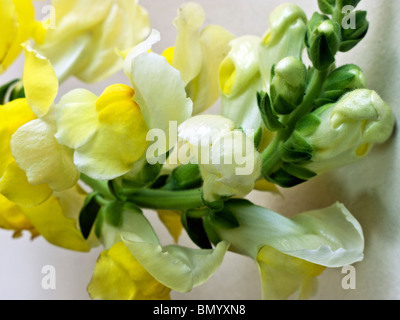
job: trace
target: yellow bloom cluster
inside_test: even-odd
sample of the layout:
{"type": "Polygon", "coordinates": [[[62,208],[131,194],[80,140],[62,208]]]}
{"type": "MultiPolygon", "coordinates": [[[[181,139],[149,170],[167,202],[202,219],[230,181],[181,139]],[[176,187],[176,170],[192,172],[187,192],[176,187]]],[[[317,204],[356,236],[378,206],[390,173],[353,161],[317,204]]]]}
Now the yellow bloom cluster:
{"type": "Polygon", "coordinates": [[[251,257],[259,268],[264,299],[285,299],[297,292],[301,299],[310,297],[316,290],[315,278],[326,268],[335,268],[363,260],[364,237],[361,225],[342,204],[300,214],[290,219],[242,199],[253,190],[280,192],[277,186],[290,187],[310,179],[321,172],[356,161],[366,156],[374,144],[386,142],[393,130],[395,120],[391,109],[374,91],[366,89],[364,75],[351,65],[341,69],[332,64],[325,70],[320,65],[306,68],[301,56],[306,45],[317,62],[326,61],[319,55],[330,38],[318,38],[315,32],[310,36],[315,18],[309,21],[301,8],[294,4],[282,4],[270,14],[270,28],[263,37],[248,35],[237,38],[221,26],[213,25],[203,26],[206,20],[203,8],[197,3],[187,2],[180,7],[173,23],[177,32],[175,43],[160,55],[151,49],[162,38],[158,30],[151,30],[147,11],[135,0],[52,0],[56,20],[54,25],[36,22],[33,2],[29,0],[0,0],[0,29],[6,31],[0,40],[0,73],[4,73],[21,51],[25,52],[25,63],[22,77],[23,97],[13,99],[13,83],[0,87],[0,155],[0,228],[12,230],[17,238],[26,230],[33,237],[42,236],[51,244],[72,250],[86,252],[101,244],[104,249],[97,262],[87,290],[93,299],[123,300],[168,300],[172,291],[187,292],[207,281],[220,266],[228,250],[251,257]],[[87,84],[101,81],[122,70],[131,84],[118,83],[104,87],[100,96],[86,89],[76,88],[64,94],[61,89],[65,79],[74,76],[87,84]],[[142,209],[154,209],[172,236],[173,245],[162,244],[142,209]],[[199,248],[188,248],[178,244],[183,229],[199,248]],[[220,115],[204,114],[219,98],[222,106],[220,115]]]}

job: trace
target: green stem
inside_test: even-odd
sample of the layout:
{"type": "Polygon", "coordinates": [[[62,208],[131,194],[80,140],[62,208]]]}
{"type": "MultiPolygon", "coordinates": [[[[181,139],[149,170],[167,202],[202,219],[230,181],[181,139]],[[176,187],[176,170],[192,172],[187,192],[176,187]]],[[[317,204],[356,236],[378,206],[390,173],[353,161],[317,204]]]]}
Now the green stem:
{"type": "Polygon", "coordinates": [[[344,15],[342,12],[344,6],[343,5],[343,0],[336,0],[336,5],[334,11],[332,15],[332,19],[333,21],[338,23],[341,27],[344,15]]]}
{"type": "Polygon", "coordinates": [[[127,196],[127,200],[143,208],[151,209],[168,210],[186,210],[199,208],[204,207],[202,196],[202,189],[198,189],[182,191],[155,190],[151,189],[143,189],[135,192],[127,196]]]}
{"type": "Polygon", "coordinates": [[[109,189],[107,181],[101,181],[93,179],[89,177],[84,174],[81,174],[80,179],[83,182],[88,186],[94,190],[92,191],[96,191],[100,194],[106,199],[116,200],[114,199],[116,199],[109,189]]]}
{"type": "Polygon", "coordinates": [[[319,96],[321,92],[323,84],[328,74],[329,67],[328,69],[323,71],[315,70],[313,74],[304,99],[303,101],[290,116],[290,117],[285,128],[279,131],[269,146],[264,151],[261,156],[263,162],[262,173],[264,177],[268,177],[271,172],[280,164],[279,145],[287,140],[292,134],[299,119],[305,115],[311,112],[314,106],[313,103],[319,96]]]}

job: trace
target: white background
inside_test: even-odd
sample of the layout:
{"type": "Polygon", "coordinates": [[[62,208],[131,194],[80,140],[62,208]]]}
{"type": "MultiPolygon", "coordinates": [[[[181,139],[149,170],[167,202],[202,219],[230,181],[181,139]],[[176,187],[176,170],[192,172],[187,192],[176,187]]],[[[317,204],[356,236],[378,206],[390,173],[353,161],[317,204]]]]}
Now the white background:
{"type": "MultiPolygon", "coordinates": [[[[282,190],[282,197],[254,191],[249,197],[254,202],[288,216],[308,210],[329,206],[336,201],[343,202],[360,222],[364,230],[366,241],[365,260],[356,264],[356,290],[344,290],[341,285],[343,275],[340,269],[328,269],[319,277],[320,287],[315,299],[400,299],[400,189],[399,142],[396,130],[392,139],[383,145],[375,147],[369,156],[361,162],[326,174],[302,185],[288,190],[282,190]]],[[[0,230],[0,299],[89,299],[86,289],[101,249],[97,248],[86,254],[73,252],[50,245],[40,237],[31,242],[28,233],[19,239],[11,239],[12,232],[0,230]],[[46,265],[53,265],[56,270],[56,290],[44,290],[41,285],[43,276],[42,267],[46,265]]],[[[399,62],[400,0],[362,0],[360,8],[368,10],[370,29],[364,41],[349,53],[339,55],[338,64],[354,63],[362,67],[367,77],[368,87],[375,90],[392,106],[398,119],[400,115],[400,67],[399,62]]],[[[171,293],[174,299],[260,299],[260,286],[257,268],[252,260],[229,253],[220,268],[207,283],[187,294],[171,293]]],[[[275,6],[286,1],[270,0],[198,0],[204,6],[207,16],[206,24],[219,24],[238,36],[249,34],[262,36],[268,27],[268,15],[275,6]]],[[[159,52],[164,48],[173,44],[176,34],[172,21],[182,0],[141,0],[141,4],[149,11],[152,27],[162,31],[162,41],[154,49],[159,52]]],[[[107,85],[114,83],[128,83],[122,72],[104,82],[94,85],[83,84],[72,78],[63,84],[60,94],[77,87],[85,87],[97,94],[101,93],[107,85]]],[[[0,78],[0,84],[22,75],[23,56],[0,78]]],[[[146,212],[159,233],[163,243],[170,243],[171,239],[165,229],[157,220],[153,212],[146,212]]],[[[303,7],[309,18],[317,8],[317,0],[292,0],[303,7]]],[[[184,245],[191,245],[184,235],[180,243],[184,245]]],[[[218,112],[217,104],[210,112],[218,112]]]]}

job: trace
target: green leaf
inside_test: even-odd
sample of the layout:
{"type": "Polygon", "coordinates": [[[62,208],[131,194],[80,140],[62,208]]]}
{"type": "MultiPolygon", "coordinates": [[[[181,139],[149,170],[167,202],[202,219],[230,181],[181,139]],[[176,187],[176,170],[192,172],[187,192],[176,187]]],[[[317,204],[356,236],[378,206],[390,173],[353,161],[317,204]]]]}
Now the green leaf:
{"type": "Polygon", "coordinates": [[[278,131],[283,128],[284,128],[284,126],[279,120],[278,116],[273,112],[270,99],[268,94],[264,92],[257,92],[257,100],[262,119],[266,128],[270,130],[272,132],[278,131]]]}
{"type": "Polygon", "coordinates": [[[14,87],[10,94],[9,102],[10,101],[12,101],[18,99],[27,97],[25,95],[25,91],[23,85],[14,87]]]}
{"type": "Polygon", "coordinates": [[[355,29],[350,28],[346,29],[342,28],[342,42],[339,50],[342,52],[346,52],[350,50],[356,46],[366,35],[369,29],[369,23],[367,19],[367,11],[355,11],[355,17],[356,25],[355,29]]]}
{"type": "Polygon", "coordinates": [[[89,237],[90,233],[98,215],[98,213],[100,209],[101,208],[96,199],[96,196],[98,196],[98,193],[94,192],[89,194],[88,194],[86,198],[82,208],[79,215],[79,223],[81,232],[84,238],[86,239],[89,237]]]}
{"type": "Polygon", "coordinates": [[[204,228],[203,222],[203,218],[192,218],[188,212],[189,211],[184,211],[181,215],[181,221],[183,226],[191,240],[198,246],[202,249],[211,249],[212,247],[210,241],[204,228]]]}
{"type": "Polygon", "coordinates": [[[308,136],[314,133],[315,131],[321,123],[321,121],[319,117],[313,113],[311,113],[306,115],[299,119],[296,125],[295,129],[303,136],[308,136]]]}

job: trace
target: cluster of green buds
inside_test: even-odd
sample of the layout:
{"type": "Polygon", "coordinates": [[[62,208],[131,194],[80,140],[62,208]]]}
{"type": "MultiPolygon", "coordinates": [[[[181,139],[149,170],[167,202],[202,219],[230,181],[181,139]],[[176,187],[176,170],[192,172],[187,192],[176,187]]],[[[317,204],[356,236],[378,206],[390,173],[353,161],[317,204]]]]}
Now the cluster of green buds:
{"type": "Polygon", "coordinates": [[[263,152],[262,173],[265,179],[282,187],[292,187],[310,179],[323,172],[352,163],[364,157],[371,149],[374,144],[382,143],[389,138],[393,130],[395,120],[391,109],[374,91],[366,89],[366,78],[361,68],[353,64],[336,67],[336,54],[340,51],[348,51],[361,41],[368,29],[365,11],[353,11],[360,1],[320,0],[319,6],[322,13],[315,12],[307,24],[305,32],[305,47],[312,65],[308,69],[299,57],[287,56],[272,66],[269,91],[259,91],[257,95],[259,108],[265,127],[276,134],[273,141],[263,152]],[[351,18],[345,15],[347,9],[357,22],[347,28],[346,21],[351,18]]]}

